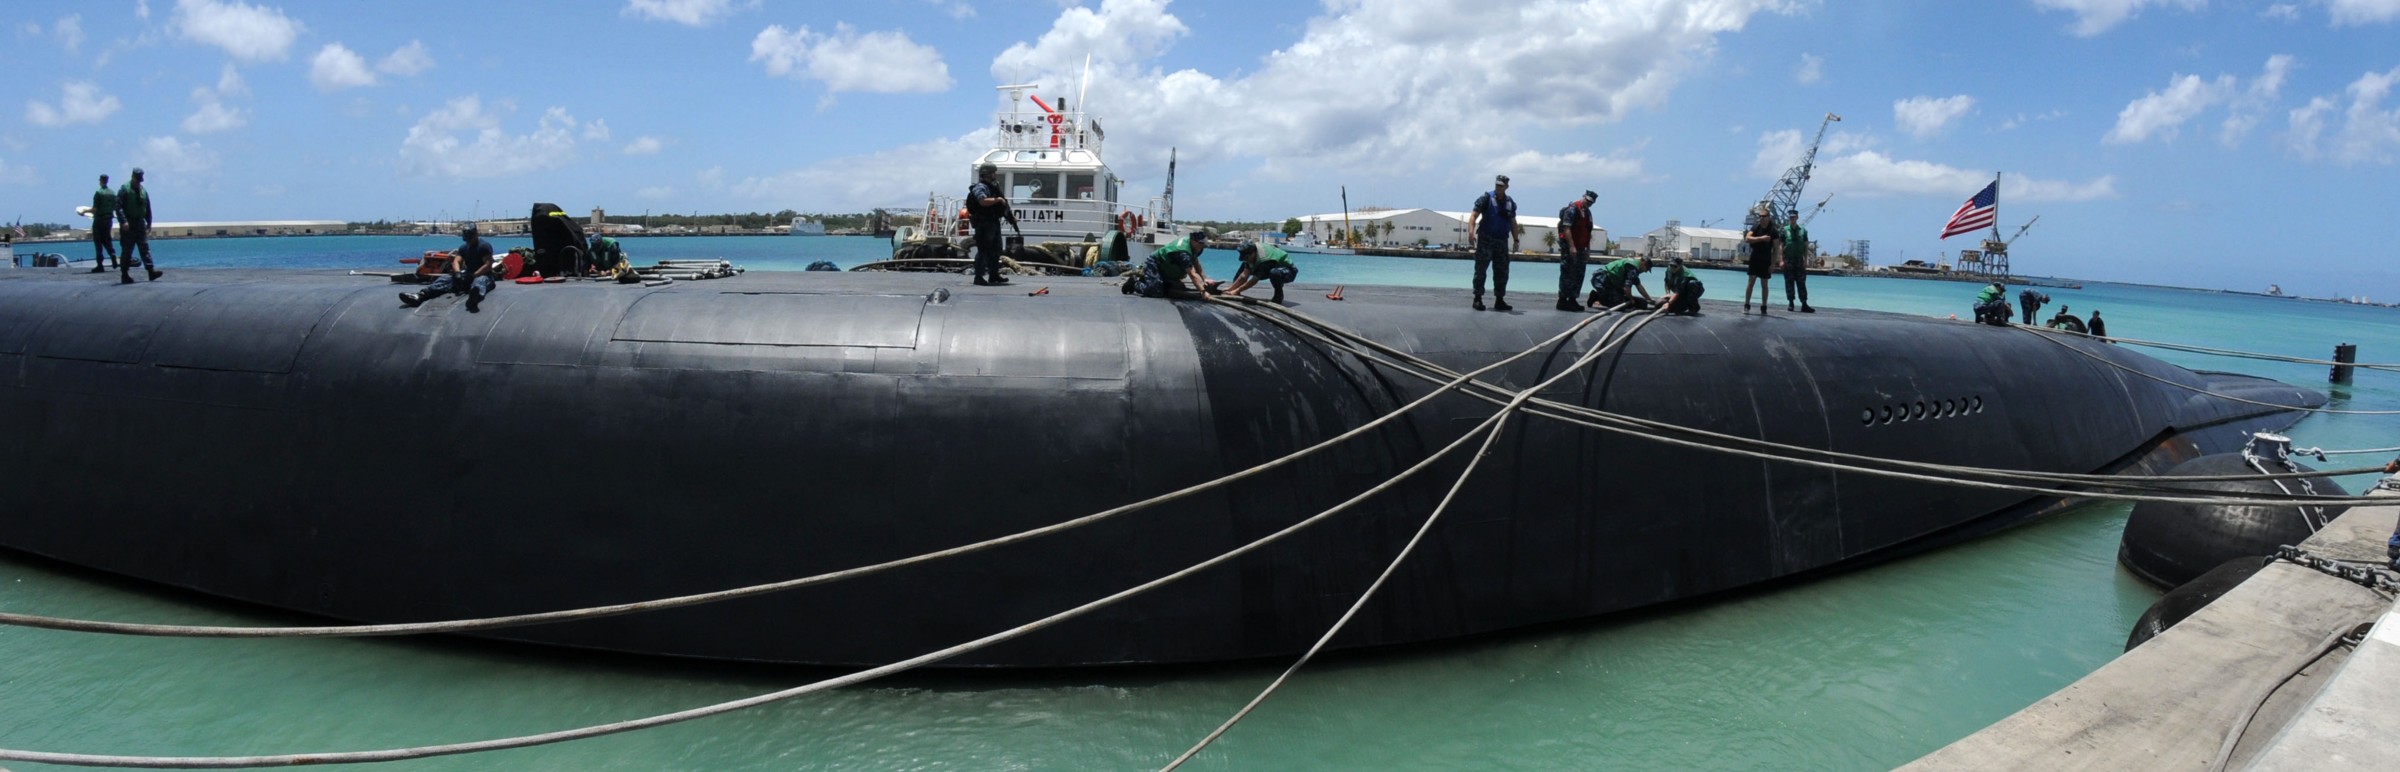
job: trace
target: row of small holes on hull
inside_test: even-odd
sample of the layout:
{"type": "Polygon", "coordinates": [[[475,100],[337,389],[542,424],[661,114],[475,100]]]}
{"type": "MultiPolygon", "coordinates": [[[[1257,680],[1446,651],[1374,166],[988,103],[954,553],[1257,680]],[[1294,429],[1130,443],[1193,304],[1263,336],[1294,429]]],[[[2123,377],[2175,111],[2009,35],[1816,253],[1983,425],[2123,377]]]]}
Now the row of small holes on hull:
{"type": "Polygon", "coordinates": [[[1862,409],[1862,425],[1869,426],[1957,417],[1981,413],[1984,408],[1982,396],[1973,396],[1968,398],[1925,401],[1862,409]]]}

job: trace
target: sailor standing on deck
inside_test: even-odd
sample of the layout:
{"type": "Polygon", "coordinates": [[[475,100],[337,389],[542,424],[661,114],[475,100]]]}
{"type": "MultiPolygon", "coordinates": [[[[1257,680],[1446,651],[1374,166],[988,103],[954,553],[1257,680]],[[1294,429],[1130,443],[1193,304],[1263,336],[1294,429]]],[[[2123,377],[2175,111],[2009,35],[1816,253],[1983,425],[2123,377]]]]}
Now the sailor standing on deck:
{"type": "Polygon", "coordinates": [[[1798,311],[1805,313],[1814,313],[1814,309],[1809,305],[1806,283],[1809,246],[1809,234],[1799,221],[1797,209],[1789,209],[1778,239],[1782,241],[1782,258],[1784,273],[1784,286],[1787,296],[1787,310],[1791,310],[1795,295],[1798,303],[1798,311]]]}
{"type": "Polygon", "coordinates": [[[1762,316],[1766,315],[1769,298],[1768,280],[1772,274],[1773,257],[1776,251],[1776,236],[1771,207],[1763,203],[1753,209],[1754,221],[1745,234],[1744,240],[1749,249],[1743,311],[1748,314],[1753,287],[1757,290],[1760,301],[1759,309],[1762,316]]]}
{"type": "Polygon", "coordinates": [[[1001,236],[997,229],[1004,218],[1013,228],[1018,222],[1006,199],[1000,193],[997,165],[986,162],[978,167],[979,181],[970,187],[966,202],[973,234],[975,253],[973,257],[974,284],[978,286],[1004,286],[1010,282],[999,274],[999,260],[1001,248],[1001,236]]]}
{"type": "Polygon", "coordinates": [[[1560,251],[1561,262],[1557,311],[1583,311],[1583,306],[1576,303],[1575,297],[1583,285],[1589,256],[1593,220],[1590,208],[1597,196],[1595,192],[1587,190],[1580,199],[1571,202],[1560,211],[1556,238],[1560,251]]]}
{"type": "Polygon", "coordinates": [[[1506,194],[1510,179],[1505,175],[1497,175],[1493,190],[1478,197],[1474,202],[1467,226],[1474,240],[1473,310],[1485,310],[1483,299],[1487,267],[1491,275],[1494,299],[1494,310],[1505,312],[1513,310],[1505,301],[1511,253],[1521,245],[1521,238],[1516,233],[1516,203],[1506,194]]]}
{"type": "Polygon", "coordinates": [[[93,195],[91,206],[92,227],[91,236],[95,251],[95,266],[90,273],[102,273],[108,266],[108,261],[117,261],[121,270],[123,266],[113,242],[112,225],[117,209],[116,193],[108,187],[109,176],[101,173],[98,178],[98,188],[93,195]]]}
{"type": "Polygon", "coordinates": [[[116,192],[117,209],[123,222],[118,258],[120,271],[121,284],[134,283],[129,273],[132,259],[137,247],[149,281],[156,281],[162,274],[153,264],[147,237],[153,222],[151,202],[143,185],[145,174],[139,167],[132,169],[130,182],[116,192]]]}

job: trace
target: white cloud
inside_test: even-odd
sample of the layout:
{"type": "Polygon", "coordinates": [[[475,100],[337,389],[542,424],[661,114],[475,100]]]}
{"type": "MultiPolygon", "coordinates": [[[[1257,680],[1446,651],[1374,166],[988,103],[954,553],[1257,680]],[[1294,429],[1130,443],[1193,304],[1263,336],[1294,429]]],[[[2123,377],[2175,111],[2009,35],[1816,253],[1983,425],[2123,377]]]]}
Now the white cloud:
{"type": "MultiPolygon", "coordinates": [[[[1945,199],[1962,199],[1990,181],[1990,171],[1963,169],[1929,161],[1897,159],[1875,149],[1873,140],[1844,133],[1829,137],[1811,173],[1811,191],[1868,197],[1887,196],[1918,196],[1945,199]]],[[[2039,179],[2014,173],[2003,179],[2003,199],[2021,202],[2075,202],[2118,197],[2113,176],[2103,176],[2080,183],[2039,179]]],[[[1769,179],[1779,175],[1805,150],[1805,140],[1799,130],[1785,130],[1762,135],[1752,173],[1769,179]]]]}
{"type": "Polygon", "coordinates": [[[378,62],[376,66],[377,71],[400,76],[413,76],[432,69],[435,65],[426,46],[420,41],[412,40],[408,44],[397,49],[378,62]]]}
{"type": "Polygon", "coordinates": [[[2047,10],[2061,10],[2073,13],[2079,18],[2072,28],[2074,34],[2084,37],[2096,36],[2119,24],[2136,16],[2143,8],[2151,6],[2179,7],[2185,10],[2196,10],[2205,6],[2205,0],[2035,0],[2036,5],[2047,10]]]}
{"type": "Polygon", "coordinates": [[[235,96],[245,96],[249,94],[248,88],[238,71],[232,64],[228,63],[221,68],[220,77],[216,87],[216,92],[220,97],[235,96]]]}
{"type": "Polygon", "coordinates": [[[751,62],[761,62],[770,76],[822,81],[829,92],[869,92],[876,93],[941,92],[953,84],[938,50],[911,41],[903,31],[860,33],[846,24],[837,24],[832,35],[819,35],[804,27],[792,32],[776,24],[761,31],[753,40],[751,62]]]}
{"type": "MultiPolygon", "coordinates": [[[[399,150],[404,168],[411,172],[457,178],[485,178],[509,176],[562,167],[577,159],[576,120],[562,108],[554,107],[545,112],[532,133],[510,136],[502,127],[502,116],[486,111],[478,95],[455,99],[427,114],[411,127],[399,150]]],[[[509,104],[496,104],[497,112],[514,112],[509,104]]]]}
{"type": "Polygon", "coordinates": [[[604,120],[595,119],[586,125],[582,134],[582,139],[592,141],[608,141],[611,137],[611,133],[604,120]]]}
{"type": "Polygon", "coordinates": [[[376,83],[374,74],[369,70],[363,57],[339,43],[325,45],[313,58],[310,73],[310,81],[319,91],[330,92],[348,88],[370,86],[376,83]]]}
{"type": "Polygon", "coordinates": [[[2389,71],[2365,73],[2345,89],[2351,103],[2340,113],[2340,125],[2336,129],[2330,120],[2339,102],[2334,97],[2313,98],[2309,104],[2290,113],[2291,130],[2288,140],[2296,152],[2308,160],[2327,158],[2346,164],[2369,163],[2391,163],[2400,152],[2400,107],[2385,109],[2382,103],[2400,81],[2400,66],[2389,71]]]}
{"type": "Polygon", "coordinates": [[[2245,88],[2235,76],[2225,73],[2212,80],[2195,75],[2175,75],[2164,90],[2152,91],[2128,103],[2103,141],[2113,144],[2141,143],[2153,139],[2171,141],[2179,135],[2181,126],[2210,109],[2223,105],[2229,110],[2220,139],[2229,146],[2239,143],[2276,99],[2295,62],[2292,56],[2280,54],[2268,58],[2259,74],[2245,88]]]}
{"type": "Polygon", "coordinates": [[[97,84],[87,81],[71,81],[61,84],[62,98],[58,105],[53,105],[29,100],[26,104],[28,121],[40,126],[55,127],[83,123],[98,123],[121,109],[121,102],[115,97],[101,92],[97,84]]]}
{"type": "Polygon", "coordinates": [[[2363,25],[2389,22],[2400,17],[2400,0],[2330,0],[2329,8],[2333,26],[2363,25]]]}
{"type": "Polygon", "coordinates": [[[2183,75],[2172,79],[2165,90],[2151,92],[2131,102],[2121,111],[2117,122],[2103,140],[2109,143],[2140,143],[2155,137],[2166,140],[2175,138],[2181,125],[2205,110],[2227,100],[2235,90],[2235,78],[2225,74],[2212,82],[2195,75],[2183,75]]]}
{"type": "Polygon", "coordinates": [[[2288,22],[2297,21],[2299,17],[2299,8],[2296,4],[2282,3],[2270,5],[2260,13],[2261,18],[2288,22]]]}
{"type": "Polygon", "coordinates": [[[280,9],[266,6],[255,6],[235,0],[177,0],[172,27],[184,38],[203,44],[217,46],[241,61],[282,61],[305,26],[285,16],[280,9]]]}
{"type": "Polygon", "coordinates": [[[79,15],[71,15],[60,19],[54,24],[52,35],[69,54],[76,53],[80,46],[87,38],[82,28],[79,15]]]}
{"type": "MultiPolygon", "coordinates": [[[[733,13],[736,9],[733,0],[628,0],[620,15],[655,21],[667,21],[695,27],[706,26],[733,13]]],[[[755,6],[755,1],[746,5],[755,6]]]]}
{"type": "Polygon", "coordinates": [[[1801,63],[1794,76],[1796,82],[1802,85],[1812,85],[1821,81],[1823,74],[1822,69],[1823,59],[1813,54],[1803,53],[1801,57],[1801,63]]]}
{"type": "Polygon", "coordinates": [[[663,150],[664,142],[656,137],[642,136],[625,145],[622,151],[624,155],[637,156],[656,155],[663,150]]]}
{"type": "Polygon", "coordinates": [[[147,21],[151,16],[148,0],[136,0],[136,6],[135,15],[138,20],[147,21]]]}
{"type": "Polygon", "coordinates": [[[2261,75],[2252,81],[2245,91],[2231,100],[2221,135],[2221,141],[2227,148],[2238,145],[2277,100],[2295,60],[2291,55],[2279,54],[2269,58],[2261,75]]]}
{"type": "Polygon", "coordinates": [[[197,143],[186,143],[172,136],[146,138],[137,154],[137,166],[144,168],[145,176],[155,179],[163,174],[184,177],[195,176],[212,172],[219,167],[218,157],[197,143]]]}
{"type": "Polygon", "coordinates": [[[634,193],[637,197],[648,200],[668,200],[673,198],[676,190],[670,186],[650,186],[639,189],[634,193]]]}
{"type": "Polygon", "coordinates": [[[2067,113],[2062,110],[2054,109],[2049,112],[2030,116],[2020,113],[2003,122],[1997,130],[2002,131],[2009,131],[2032,122],[2043,122],[2055,120],[2064,117],[2067,113]]]}
{"type": "MultiPolygon", "coordinates": [[[[1632,3],[1603,0],[1560,0],[1536,5],[1329,2],[1305,24],[1300,39],[1267,55],[1243,74],[1222,77],[1192,70],[1163,71],[1154,62],[1191,31],[1160,0],[1103,0],[1095,7],[1068,7],[1039,39],[1004,50],[990,67],[997,83],[1040,82],[1047,94],[1074,94],[1089,53],[1092,77],[1086,104],[1102,115],[1112,148],[1112,166],[1137,178],[1164,168],[1167,147],[1177,146],[1189,164],[1255,158],[1263,174],[1318,174],[1369,168],[1396,175],[1436,170],[1460,185],[1487,182],[1497,162],[1527,150],[1526,132],[1612,123],[1639,109],[1660,106],[1684,78],[1712,56],[1721,36],[1740,31],[1753,16],[1803,7],[1783,0],[1684,0],[1632,3]],[[1241,116],[1240,120],[1210,120],[1206,116],[1241,116]]],[[[1567,153],[1570,147],[1534,147],[1544,152],[1567,153]]]]}
{"type": "Polygon", "coordinates": [[[231,130],[246,125],[247,120],[246,111],[227,107],[218,101],[211,99],[202,102],[198,110],[183,120],[180,126],[185,133],[200,134],[231,130]]]}
{"type": "Polygon", "coordinates": [[[1919,139],[1925,139],[1941,132],[1953,121],[1967,113],[1975,105],[1975,99],[1966,95],[1955,95],[1950,97],[1936,98],[1920,96],[1896,101],[1893,106],[1896,124],[1904,131],[1919,139]]]}

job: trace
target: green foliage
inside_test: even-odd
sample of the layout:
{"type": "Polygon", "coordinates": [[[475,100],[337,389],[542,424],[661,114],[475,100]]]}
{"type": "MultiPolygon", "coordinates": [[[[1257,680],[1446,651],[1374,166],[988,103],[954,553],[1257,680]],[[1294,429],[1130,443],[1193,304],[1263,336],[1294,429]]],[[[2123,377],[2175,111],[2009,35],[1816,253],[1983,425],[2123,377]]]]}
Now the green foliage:
{"type": "Polygon", "coordinates": [[[1296,236],[1302,231],[1304,227],[1301,221],[1296,218],[1289,218],[1283,224],[1280,231],[1288,238],[1296,236]]]}

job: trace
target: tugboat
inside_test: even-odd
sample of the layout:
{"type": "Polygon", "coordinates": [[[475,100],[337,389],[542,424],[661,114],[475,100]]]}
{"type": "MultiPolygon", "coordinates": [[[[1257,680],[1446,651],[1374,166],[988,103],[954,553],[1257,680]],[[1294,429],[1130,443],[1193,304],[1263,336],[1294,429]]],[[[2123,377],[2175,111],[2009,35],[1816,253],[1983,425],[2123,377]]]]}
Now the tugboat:
{"type": "MultiPolygon", "coordinates": [[[[1008,95],[1008,107],[995,114],[995,145],[968,163],[962,191],[976,180],[974,168],[988,162],[998,168],[1001,189],[1017,216],[1017,227],[1008,233],[1008,257],[1018,272],[1079,273],[1100,260],[1127,260],[1134,247],[1159,244],[1183,235],[1172,219],[1172,161],[1165,192],[1141,206],[1120,201],[1123,184],[1102,157],[1105,132],[1097,117],[1071,108],[1062,96],[1049,103],[1033,92],[1037,84],[999,86],[1008,95]]],[[[962,198],[935,193],[930,196],[921,227],[900,227],[892,234],[893,260],[858,266],[855,270],[964,270],[972,240],[962,198]]]]}

